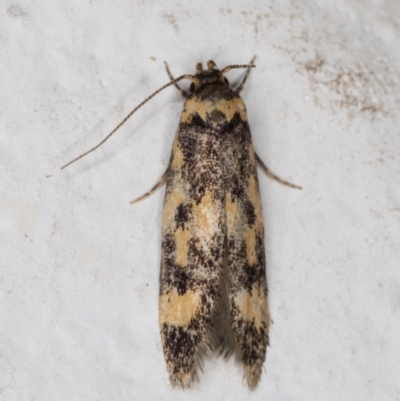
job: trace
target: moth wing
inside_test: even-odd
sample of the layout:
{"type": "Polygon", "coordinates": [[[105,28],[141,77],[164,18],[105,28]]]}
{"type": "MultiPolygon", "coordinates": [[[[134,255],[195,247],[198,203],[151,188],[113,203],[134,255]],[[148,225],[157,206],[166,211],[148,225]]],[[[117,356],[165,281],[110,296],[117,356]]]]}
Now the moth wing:
{"type": "Polygon", "coordinates": [[[209,149],[206,145],[219,146],[206,135],[180,127],[175,138],[166,185],[166,192],[163,219],[159,314],[162,344],[172,385],[187,387],[196,376],[196,372],[202,353],[211,348],[210,334],[220,278],[224,252],[224,234],[222,229],[225,217],[223,198],[219,186],[203,185],[206,181],[210,183],[221,180],[222,171],[208,154],[202,154],[201,149],[209,149]],[[202,165],[209,162],[213,167],[202,165]],[[182,162],[185,154],[185,163],[182,162]]]}
{"type": "Polygon", "coordinates": [[[229,286],[227,290],[229,301],[231,324],[233,335],[236,358],[243,366],[246,379],[250,388],[254,389],[260,378],[269,340],[268,332],[271,319],[268,307],[264,239],[264,227],[256,165],[255,153],[251,141],[250,129],[247,122],[238,121],[236,125],[234,139],[229,143],[226,152],[232,153],[226,159],[227,177],[229,177],[229,188],[225,199],[226,221],[226,243],[228,264],[229,286]]]}

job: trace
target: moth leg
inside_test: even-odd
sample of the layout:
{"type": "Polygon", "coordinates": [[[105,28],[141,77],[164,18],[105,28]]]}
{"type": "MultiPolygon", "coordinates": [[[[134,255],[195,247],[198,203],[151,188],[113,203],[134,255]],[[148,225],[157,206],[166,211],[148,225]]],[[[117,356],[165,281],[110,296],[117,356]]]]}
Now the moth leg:
{"type": "Polygon", "coordinates": [[[168,175],[169,171],[169,165],[166,170],[160,179],[155,185],[152,189],[143,195],[137,198],[130,201],[130,204],[133,204],[138,202],[146,198],[156,191],[156,190],[164,184],[168,175]]]}
{"type": "MultiPolygon", "coordinates": [[[[180,91],[181,95],[185,98],[188,96],[187,92],[183,89],[176,83],[173,85],[180,91]]],[[[164,62],[167,73],[171,81],[175,80],[171,73],[168,66],[167,62],[164,62]]]]}
{"type": "Polygon", "coordinates": [[[257,161],[265,173],[271,178],[275,180],[284,185],[288,186],[292,188],[299,189],[300,189],[301,191],[302,187],[296,185],[288,182],[284,180],[277,176],[273,173],[271,171],[264,163],[261,159],[257,154],[255,154],[256,158],[257,161]]]}
{"type": "MultiPolygon", "coordinates": [[[[248,67],[245,75],[242,81],[239,85],[234,91],[238,94],[241,92],[250,73],[251,69],[251,67],[248,67]]],[[[256,58],[256,56],[254,56],[250,62],[250,65],[253,65],[256,58]]]]}

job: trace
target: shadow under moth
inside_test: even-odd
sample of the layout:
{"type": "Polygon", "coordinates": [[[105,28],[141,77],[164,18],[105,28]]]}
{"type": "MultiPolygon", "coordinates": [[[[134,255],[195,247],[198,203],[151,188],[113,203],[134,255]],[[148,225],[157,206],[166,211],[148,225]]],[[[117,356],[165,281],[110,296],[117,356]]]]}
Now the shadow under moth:
{"type": "Polygon", "coordinates": [[[259,382],[269,340],[270,313],[268,308],[263,219],[256,165],[260,165],[267,175],[288,186],[300,188],[281,179],[272,173],[254,151],[245,105],[239,94],[243,88],[254,62],[254,57],[249,65],[230,65],[219,71],[213,61],[207,61],[207,71],[198,62],[195,75],[186,74],[174,79],[165,65],[171,81],[159,89],[134,108],[122,122],[99,144],[62,167],[64,168],[99,147],[143,105],[159,92],[174,84],[186,99],[174,141],[168,167],[159,182],[147,193],[131,203],[144,199],[162,185],[166,184],[162,229],[159,316],[162,346],[172,385],[187,388],[196,377],[202,356],[212,350],[227,357],[234,354],[236,361],[242,366],[249,388],[254,389],[259,382]],[[231,89],[224,74],[233,68],[248,68],[244,77],[237,89],[231,89]],[[177,83],[183,79],[191,80],[190,93],[181,89],[177,83]]]}

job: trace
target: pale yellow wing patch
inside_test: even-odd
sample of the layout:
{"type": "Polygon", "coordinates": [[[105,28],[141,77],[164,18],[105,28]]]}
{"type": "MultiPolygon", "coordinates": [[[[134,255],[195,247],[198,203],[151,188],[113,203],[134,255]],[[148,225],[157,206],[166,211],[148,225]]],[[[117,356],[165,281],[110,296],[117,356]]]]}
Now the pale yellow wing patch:
{"type": "Polygon", "coordinates": [[[189,123],[192,121],[192,117],[197,114],[204,121],[206,121],[208,115],[215,111],[219,111],[224,115],[227,122],[230,122],[236,113],[239,113],[240,117],[243,121],[247,121],[247,116],[246,109],[244,103],[241,98],[232,99],[228,100],[224,99],[220,99],[217,101],[200,101],[195,98],[191,98],[186,101],[183,113],[181,119],[181,121],[185,123],[189,123]]]}
{"type": "Polygon", "coordinates": [[[161,295],[159,303],[159,313],[160,325],[167,324],[171,326],[182,326],[180,327],[188,326],[193,317],[194,317],[200,308],[201,304],[201,293],[190,290],[187,290],[183,295],[179,295],[175,288],[168,293],[161,295]]]}
{"type": "Polygon", "coordinates": [[[246,252],[247,262],[249,266],[253,266],[257,263],[256,248],[256,232],[254,228],[247,227],[246,230],[246,252]]]}
{"type": "Polygon", "coordinates": [[[269,313],[268,304],[268,300],[263,291],[258,287],[253,287],[250,293],[244,289],[237,293],[235,297],[235,303],[239,309],[241,318],[245,321],[249,322],[253,322],[256,328],[259,329],[263,326],[267,325],[267,328],[271,322],[271,318],[269,313]]]}
{"type": "Polygon", "coordinates": [[[175,231],[174,236],[176,247],[176,258],[175,260],[177,265],[181,267],[186,267],[188,263],[188,244],[191,237],[191,234],[189,230],[186,230],[180,227],[175,231]]]}
{"type": "Polygon", "coordinates": [[[194,225],[196,232],[201,233],[201,237],[207,239],[220,230],[218,226],[220,205],[216,202],[211,192],[207,190],[202,198],[200,203],[196,204],[195,202],[192,202],[192,209],[194,225]]]}

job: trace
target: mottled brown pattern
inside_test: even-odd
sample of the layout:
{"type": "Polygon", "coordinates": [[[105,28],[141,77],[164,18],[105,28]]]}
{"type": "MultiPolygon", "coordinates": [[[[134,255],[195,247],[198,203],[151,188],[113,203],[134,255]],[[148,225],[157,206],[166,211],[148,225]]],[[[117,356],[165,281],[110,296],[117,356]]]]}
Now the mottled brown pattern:
{"type": "Polygon", "coordinates": [[[237,360],[243,365],[246,378],[250,388],[255,388],[260,378],[268,344],[268,329],[270,321],[267,302],[267,289],[265,265],[264,235],[263,220],[255,160],[248,123],[242,121],[237,117],[236,121],[231,122],[232,131],[227,137],[224,153],[224,162],[226,174],[226,193],[230,195],[230,201],[235,204],[237,211],[234,216],[230,216],[226,234],[229,281],[230,286],[228,292],[230,311],[230,315],[235,347],[234,352],[237,360]],[[255,179],[255,191],[249,191],[249,183],[255,179]],[[252,307],[253,303],[260,301],[259,293],[263,294],[262,302],[259,302],[256,308],[252,307]],[[248,255],[249,248],[255,251],[255,255],[248,255]],[[260,321],[261,325],[257,327],[254,321],[260,321]],[[255,242],[249,245],[250,240],[255,242]]]}
{"type": "Polygon", "coordinates": [[[268,311],[263,222],[256,166],[257,162],[268,176],[289,187],[302,189],[274,175],[255,153],[252,144],[245,106],[239,95],[253,66],[254,58],[249,65],[230,65],[219,71],[212,60],[207,61],[208,70],[204,70],[201,63],[196,64],[196,75],[184,74],[174,80],[166,65],[171,81],[154,92],[134,108],[100,143],[63,166],[63,169],[100,147],[106,141],[140,108],[167,87],[175,85],[186,100],[173,145],[170,163],[160,180],[150,191],[130,203],[135,203],[146,198],[166,182],[166,192],[163,219],[159,312],[162,344],[172,384],[186,388],[196,376],[202,354],[210,350],[218,351],[226,357],[233,354],[241,365],[250,388],[254,389],[259,381],[269,339],[268,330],[271,318],[268,311]],[[247,68],[246,74],[238,87],[233,91],[223,74],[235,68],[247,68]],[[191,83],[189,96],[177,83],[187,78],[191,83]]]}
{"type": "Polygon", "coordinates": [[[167,180],[164,215],[160,288],[160,317],[162,344],[172,384],[186,388],[197,375],[197,370],[202,354],[208,350],[219,350],[225,355],[235,354],[236,359],[243,365],[245,376],[251,389],[255,388],[260,377],[268,343],[268,329],[270,321],[267,302],[263,224],[255,158],[245,107],[238,94],[229,88],[226,80],[218,70],[198,71],[199,83],[193,84],[194,90],[187,98],[174,143],[167,180]],[[187,306],[189,290],[192,302],[187,306]]]}

